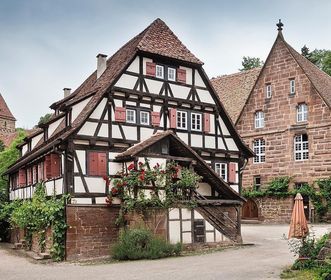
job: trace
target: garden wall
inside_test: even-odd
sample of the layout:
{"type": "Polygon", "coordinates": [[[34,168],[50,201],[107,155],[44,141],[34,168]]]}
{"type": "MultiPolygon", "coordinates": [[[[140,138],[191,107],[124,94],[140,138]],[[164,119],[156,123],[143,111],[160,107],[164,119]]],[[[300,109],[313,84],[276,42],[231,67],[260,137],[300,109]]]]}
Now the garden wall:
{"type": "Polygon", "coordinates": [[[118,216],[120,208],[115,206],[109,207],[105,206],[91,205],[86,206],[80,205],[66,205],[66,214],[68,226],[66,240],[66,260],[73,260],[110,256],[110,252],[111,244],[117,241],[119,230],[119,228],[114,224],[118,216]]]}

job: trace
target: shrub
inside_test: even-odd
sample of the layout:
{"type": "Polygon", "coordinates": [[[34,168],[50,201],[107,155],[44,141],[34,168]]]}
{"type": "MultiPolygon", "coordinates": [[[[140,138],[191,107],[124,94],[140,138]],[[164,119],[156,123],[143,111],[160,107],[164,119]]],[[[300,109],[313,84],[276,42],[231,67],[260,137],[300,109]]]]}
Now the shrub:
{"type": "Polygon", "coordinates": [[[147,229],[134,229],[130,230],[125,230],[121,232],[118,242],[113,246],[112,251],[112,255],[114,259],[121,260],[127,260],[150,259],[155,259],[162,258],[170,256],[179,255],[182,249],[181,244],[172,245],[166,242],[166,241],[155,236],[147,229]]]}

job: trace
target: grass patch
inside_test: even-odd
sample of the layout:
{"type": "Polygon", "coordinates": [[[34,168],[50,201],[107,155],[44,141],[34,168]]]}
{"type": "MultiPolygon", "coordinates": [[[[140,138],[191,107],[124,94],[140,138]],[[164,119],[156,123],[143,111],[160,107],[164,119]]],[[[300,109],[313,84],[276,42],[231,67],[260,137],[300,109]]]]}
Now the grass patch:
{"type": "Polygon", "coordinates": [[[304,280],[316,280],[321,279],[323,278],[319,278],[319,272],[315,270],[294,270],[288,269],[284,271],[280,274],[281,279],[287,279],[304,280]]]}

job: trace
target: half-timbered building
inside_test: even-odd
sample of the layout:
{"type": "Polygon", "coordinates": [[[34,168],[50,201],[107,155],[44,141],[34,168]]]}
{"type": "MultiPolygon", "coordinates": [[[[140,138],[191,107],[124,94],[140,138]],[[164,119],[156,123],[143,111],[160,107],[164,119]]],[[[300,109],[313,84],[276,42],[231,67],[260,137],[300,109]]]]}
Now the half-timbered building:
{"type": "Polygon", "coordinates": [[[195,210],[183,209],[173,209],[169,212],[165,221],[165,237],[171,242],[193,243],[198,242],[220,242],[225,240],[240,241],[240,209],[243,199],[239,194],[241,183],[241,171],[246,160],[253,155],[252,151],[243,143],[221,103],[202,67],[203,63],[189,51],[162,20],[157,19],[142,32],[127,43],[108,59],[106,55],[100,53],[97,57],[97,68],[72,94],[68,88],[64,89],[65,97],[49,106],[54,110],[53,117],[20,145],[21,157],[7,172],[9,176],[10,199],[29,199],[33,195],[35,184],[43,180],[48,195],[70,194],[71,199],[66,209],[67,222],[69,226],[66,239],[67,259],[105,255],[109,253],[109,245],[116,239],[118,230],[114,224],[119,208],[115,205],[107,207],[106,198],[109,193],[109,187],[104,180],[104,176],[115,176],[119,171],[123,171],[127,163],[148,160],[154,163],[164,164],[170,160],[175,161],[184,166],[189,164],[203,179],[194,198],[198,201],[198,206],[195,210]]]}

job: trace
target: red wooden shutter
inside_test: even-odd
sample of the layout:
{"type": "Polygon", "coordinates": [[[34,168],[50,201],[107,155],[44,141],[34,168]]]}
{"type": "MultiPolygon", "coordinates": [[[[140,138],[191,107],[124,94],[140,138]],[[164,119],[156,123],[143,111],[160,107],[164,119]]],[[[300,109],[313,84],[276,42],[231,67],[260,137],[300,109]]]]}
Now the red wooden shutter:
{"type": "Polygon", "coordinates": [[[229,179],[228,181],[232,183],[235,183],[236,181],[236,163],[230,162],[229,165],[229,179]]]}
{"type": "Polygon", "coordinates": [[[61,159],[59,154],[53,153],[49,156],[51,156],[51,177],[54,178],[60,176],[61,163],[61,159]]]}
{"type": "Polygon", "coordinates": [[[186,70],[184,69],[177,69],[177,81],[179,82],[186,83],[186,70]]]}
{"type": "Polygon", "coordinates": [[[45,158],[44,166],[45,174],[44,172],[45,176],[45,179],[49,179],[52,178],[52,172],[51,159],[51,155],[47,155],[45,158]]]}
{"type": "Polygon", "coordinates": [[[170,128],[176,128],[177,126],[177,110],[175,108],[171,108],[170,110],[169,108],[169,114],[170,124],[170,128]]]}
{"type": "Polygon", "coordinates": [[[88,164],[89,170],[88,175],[93,176],[97,176],[98,172],[98,154],[95,152],[89,152],[88,155],[88,164]]]}
{"type": "Polygon", "coordinates": [[[21,186],[25,186],[26,184],[26,171],[24,169],[20,169],[19,172],[19,178],[18,178],[19,180],[18,185],[21,186]]]}
{"type": "Polygon", "coordinates": [[[125,122],[126,120],[126,112],[125,108],[121,107],[116,107],[115,110],[115,121],[120,122],[125,122]]]}
{"type": "Polygon", "coordinates": [[[35,183],[37,182],[37,180],[38,166],[36,165],[34,166],[33,167],[33,172],[32,176],[33,174],[33,178],[32,182],[35,183]]]}
{"type": "Polygon", "coordinates": [[[153,76],[157,75],[156,74],[156,65],[155,63],[147,62],[146,63],[146,75],[153,76]]]}
{"type": "Polygon", "coordinates": [[[107,160],[106,153],[99,153],[101,152],[97,153],[98,155],[98,174],[96,175],[101,176],[107,176],[107,160]]]}
{"type": "Polygon", "coordinates": [[[27,170],[27,183],[28,185],[32,184],[32,170],[33,169],[29,168],[27,170]]]}
{"type": "Polygon", "coordinates": [[[158,112],[151,112],[152,124],[152,126],[160,126],[160,113],[158,112]]]}
{"type": "Polygon", "coordinates": [[[210,114],[208,113],[204,113],[204,132],[209,133],[210,131],[210,114]]]}

